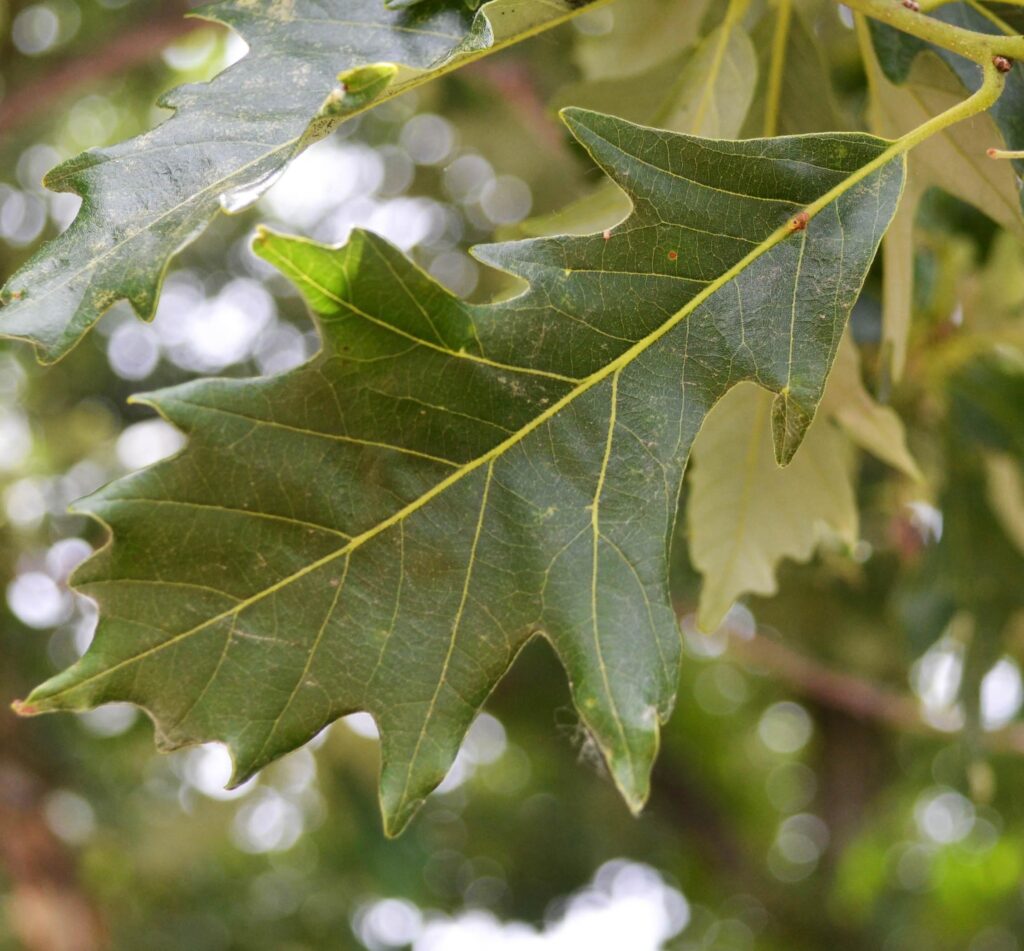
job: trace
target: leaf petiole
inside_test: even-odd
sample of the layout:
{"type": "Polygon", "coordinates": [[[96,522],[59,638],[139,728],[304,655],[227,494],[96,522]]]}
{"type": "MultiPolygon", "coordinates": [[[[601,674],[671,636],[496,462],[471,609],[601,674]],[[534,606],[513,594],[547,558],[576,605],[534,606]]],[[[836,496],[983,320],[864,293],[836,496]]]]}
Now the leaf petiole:
{"type": "Polygon", "coordinates": [[[936,134],[957,123],[987,110],[997,101],[1005,86],[1005,76],[991,62],[983,63],[984,77],[978,90],[969,97],[917,127],[907,132],[876,158],[862,167],[834,188],[806,207],[805,212],[811,218],[851,187],[891,160],[908,152],[936,134]]]}
{"type": "MultiPolygon", "coordinates": [[[[922,14],[927,4],[921,3],[919,11],[914,11],[893,0],[844,0],[845,4],[856,12],[870,17],[975,62],[984,67],[996,56],[1024,59],[1024,36],[998,36],[965,29],[922,14]]],[[[933,2],[928,9],[941,5],[933,2]]]]}

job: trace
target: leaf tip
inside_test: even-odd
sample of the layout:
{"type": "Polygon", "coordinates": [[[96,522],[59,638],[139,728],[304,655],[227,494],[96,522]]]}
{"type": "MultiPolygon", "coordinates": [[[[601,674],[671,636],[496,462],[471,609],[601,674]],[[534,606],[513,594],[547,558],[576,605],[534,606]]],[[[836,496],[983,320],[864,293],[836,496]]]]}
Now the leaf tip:
{"type": "Polygon", "coordinates": [[[17,715],[21,717],[28,717],[35,716],[43,712],[40,708],[33,704],[23,700],[14,700],[10,706],[11,710],[17,715]]]}
{"type": "Polygon", "coordinates": [[[163,391],[153,391],[148,393],[131,394],[126,399],[126,404],[135,407],[145,407],[160,413],[159,395],[163,391]]]}
{"type": "Polygon", "coordinates": [[[772,407],[772,430],[776,461],[780,467],[785,467],[790,463],[800,446],[813,418],[813,413],[809,413],[797,404],[787,386],[776,395],[772,407]]]}
{"type": "Polygon", "coordinates": [[[705,579],[695,620],[698,633],[708,636],[713,635],[721,626],[732,605],[731,601],[723,606],[720,598],[716,597],[708,590],[710,586],[707,580],[705,579]]]}
{"type": "Polygon", "coordinates": [[[253,253],[270,263],[280,267],[275,258],[279,259],[284,250],[290,246],[299,243],[304,243],[302,238],[277,231],[263,224],[258,224],[255,229],[251,244],[253,253]]]}
{"type": "Polygon", "coordinates": [[[400,837],[424,802],[422,798],[409,799],[404,797],[393,802],[386,799],[382,796],[380,805],[383,819],[383,828],[385,835],[388,839],[395,839],[400,837]]]}
{"type": "Polygon", "coordinates": [[[650,793],[650,769],[637,770],[632,762],[611,765],[614,782],[631,814],[635,817],[641,814],[647,803],[650,793]]]}
{"type": "Polygon", "coordinates": [[[591,111],[580,107],[572,106],[562,107],[558,112],[559,118],[569,129],[577,139],[580,139],[579,132],[590,128],[592,124],[588,121],[597,114],[591,111]]]}
{"type": "Polygon", "coordinates": [[[255,253],[260,254],[262,249],[266,248],[275,238],[280,237],[279,233],[264,224],[258,224],[255,229],[251,244],[252,249],[255,253]]]}

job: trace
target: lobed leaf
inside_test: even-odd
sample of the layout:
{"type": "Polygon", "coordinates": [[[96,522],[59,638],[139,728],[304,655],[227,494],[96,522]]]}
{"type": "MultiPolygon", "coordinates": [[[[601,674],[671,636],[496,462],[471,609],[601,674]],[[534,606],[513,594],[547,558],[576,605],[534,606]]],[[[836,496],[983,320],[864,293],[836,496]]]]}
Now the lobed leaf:
{"type": "Polygon", "coordinates": [[[812,419],[850,311],[901,192],[905,166],[882,139],[858,133],[732,142],[672,134],[577,109],[564,113],[572,132],[633,202],[633,214],[609,234],[529,240],[477,248],[478,257],[529,282],[522,295],[483,306],[453,297],[383,239],[358,231],[339,249],[265,232],[256,249],[298,285],[318,321],[324,348],[309,364],[270,379],[198,381],[146,398],[190,437],[182,454],[104,488],[82,506],[111,527],[113,541],[80,569],[76,584],[101,606],[95,643],[79,662],[32,692],[21,712],[82,708],[127,699],[149,710],[164,748],[215,739],[229,744],[236,785],[343,714],[364,709],[376,717],[382,736],[381,796],[387,829],[398,832],[449,767],[474,716],[528,639],[545,635],[566,667],[577,708],[631,808],[644,804],[661,724],[673,708],[681,646],[667,585],[668,551],[688,449],[711,408],[733,385],[749,379],[772,391],[776,454],[788,462],[812,419]],[[816,201],[806,228],[792,228],[794,215],[816,201]]]}
{"type": "Polygon", "coordinates": [[[197,237],[220,210],[237,211],[258,199],[297,154],[357,113],[465,63],[564,21],[594,0],[493,0],[473,15],[463,0],[426,0],[404,10],[362,0],[225,0],[202,9],[198,15],[232,28],[249,43],[250,53],[209,83],[179,87],[160,100],[176,114],[150,132],[110,148],[90,150],[50,171],[44,182],[50,190],[80,194],[84,203],[69,229],[38,252],[0,290],[0,334],[32,341],[43,362],[53,362],[69,351],[113,303],[126,298],[141,319],[154,316],[164,275],[172,257],[197,237]]]}

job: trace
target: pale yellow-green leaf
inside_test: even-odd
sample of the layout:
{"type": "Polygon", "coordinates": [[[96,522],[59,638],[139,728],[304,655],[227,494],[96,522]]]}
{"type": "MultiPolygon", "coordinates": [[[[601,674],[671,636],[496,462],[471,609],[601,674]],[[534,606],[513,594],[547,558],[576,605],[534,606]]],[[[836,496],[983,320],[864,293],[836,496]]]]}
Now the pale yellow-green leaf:
{"type": "MultiPolygon", "coordinates": [[[[753,99],[758,69],[756,52],[741,23],[729,19],[700,42],[688,56],[675,55],[638,76],[617,81],[603,79],[575,84],[562,90],[556,98],[557,105],[593,108],[669,130],[716,138],[737,138],[753,99]],[[668,81],[673,69],[678,70],[678,79],[671,85],[668,81]]],[[[506,236],[536,237],[557,234],[588,234],[615,226],[630,213],[630,203],[621,191],[605,181],[586,196],[553,213],[530,218],[506,236]]]]}
{"type": "MultiPolygon", "coordinates": [[[[949,127],[924,142],[914,150],[915,163],[911,167],[919,189],[937,186],[970,202],[1007,230],[1024,237],[1024,222],[1021,217],[1018,188],[1012,166],[1006,162],[993,161],[986,154],[987,148],[1002,141],[999,131],[989,116],[983,113],[949,127]]],[[[871,89],[871,121],[876,134],[896,138],[964,99],[963,87],[949,68],[933,54],[924,54],[916,60],[907,82],[899,87],[885,79],[875,58],[867,64],[871,89]]]]}
{"type": "Polygon", "coordinates": [[[580,37],[576,44],[574,59],[585,79],[600,79],[628,76],[646,72],[652,62],[662,61],[697,41],[704,16],[712,0],[620,0],[599,15],[608,19],[607,29],[599,34],[580,37]]]}
{"type": "MultiPolygon", "coordinates": [[[[913,311],[914,269],[914,223],[921,195],[918,176],[914,176],[905,188],[900,205],[882,244],[882,297],[883,315],[882,340],[886,371],[890,378],[898,381],[904,370],[913,311]]],[[[915,167],[912,161],[909,167],[915,167]]]]}
{"type": "MultiPolygon", "coordinates": [[[[852,124],[837,101],[832,84],[830,59],[827,48],[819,34],[819,18],[834,17],[834,3],[830,0],[799,0],[795,5],[789,23],[779,94],[779,110],[776,134],[798,134],[851,128],[852,124]]],[[[777,16],[775,12],[777,4],[769,5],[769,15],[761,17],[749,34],[758,54],[760,75],[765,76],[770,73],[777,16]]],[[[763,134],[769,83],[763,82],[758,85],[741,137],[755,137],[763,134]]]]}
{"type": "Polygon", "coordinates": [[[913,479],[921,480],[922,475],[907,446],[905,431],[901,420],[894,410],[875,401],[866,390],[861,375],[859,353],[848,333],[839,347],[820,410],[836,421],[856,444],[913,479]]]}
{"type": "Polygon", "coordinates": [[[711,412],[694,445],[687,510],[691,560],[704,577],[698,611],[698,625],[706,631],[716,628],[733,603],[743,594],[772,595],[778,590],[774,570],[783,557],[803,561],[811,556],[822,537],[836,536],[851,546],[858,537],[858,517],[850,475],[850,451],[846,438],[832,422],[819,416],[810,427],[803,445],[788,467],[780,469],[775,460],[770,433],[771,395],[751,383],[732,389],[711,412]]]}
{"type": "Polygon", "coordinates": [[[646,64],[644,69],[630,76],[593,79],[584,78],[561,87],[552,98],[550,105],[553,110],[570,107],[599,109],[631,121],[661,126],[665,123],[658,120],[662,113],[672,111],[680,95],[686,94],[687,90],[679,88],[686,64],[695,55],[693,46],[677,50],[666,59],[646,64]]]}
{"type": "Polygon", "coordinates": [[[993,452],[985,453],[984,460],[986,475],[988,500],[993,510],[998,517],[1006,534],[1019,550],[1024,554],[1024,481],[1019,464],[1008,454],[993,452]]]}
{"type": "Polygon", "coordinates": [[[738,135],[752,102],[758,71],[757,54],[748,35],[740,23],[728,20],[703,39],[685,65],[665,115],[659,118],[669,129],[715,138],[732,138],[738,135]]]}

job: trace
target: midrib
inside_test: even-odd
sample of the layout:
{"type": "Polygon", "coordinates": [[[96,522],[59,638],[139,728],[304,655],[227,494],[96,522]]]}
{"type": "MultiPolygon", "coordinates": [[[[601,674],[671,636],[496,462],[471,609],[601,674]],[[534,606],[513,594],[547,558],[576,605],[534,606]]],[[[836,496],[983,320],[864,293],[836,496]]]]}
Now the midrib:
{"type": "MultiPolygon", "coordinates": [[[[419,497],[370,529],[354,537],[343,546],[285,577],[227,610],[204,621],[192,628],[50,695],[44,700],[51,701],[65,693],[111,675],[121,669],[175,645],[231,616],[236,615],[302,578],[351,553],[397,524],[401,523],[453,486],[520,443],[580,397],[631,363],[674,329],[707,300],[794,232],[787,222],[716,279],[712,281],[663,324],[582,381],[523,427],[485,453],[462,466],[419,497]]],[[[898,141],[889,147],[808,206],[805,210],[812,216],[841,197],[855,185],[903,152],[898,141]]],[[[29,702],[38,703],[42,698],[29,697],[29,702]]],[[[293,264],[292,269],[298,274],[304,273],[293,264]]]]}

